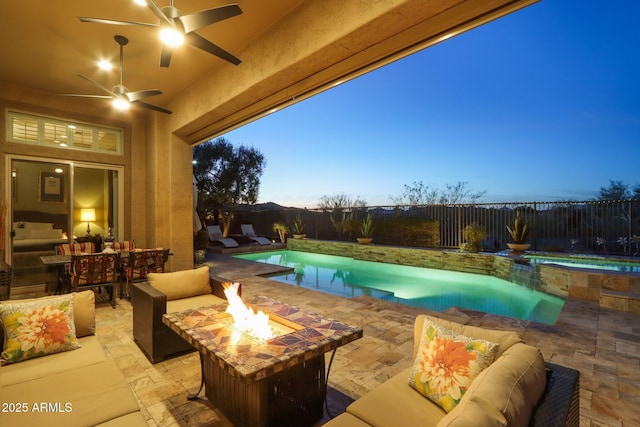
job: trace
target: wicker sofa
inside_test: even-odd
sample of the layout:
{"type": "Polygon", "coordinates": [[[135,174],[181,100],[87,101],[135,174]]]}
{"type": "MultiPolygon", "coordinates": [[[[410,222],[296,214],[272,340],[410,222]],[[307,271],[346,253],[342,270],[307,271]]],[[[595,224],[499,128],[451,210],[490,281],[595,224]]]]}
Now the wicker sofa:
{"type": "Polygon", "coordinates": [[[412,368],[406,369],[348,406],[345,412],[324,425],[330,427],[364,427],[368,426],[389,427],[412,425],[447,427],[467,426],[472,427],[505,426],[521,427],[534,426],[554,427],[567,426],[579,427],[579,371],[544,362],[539,349],[525,344],[519,335],[513,332],[498,331],[463,325],[441,319],[421,315],[416,318],[414,330],[414,358],[417,353],[424,333],[425,318],[461,335],[499,344],[494,361],[473,380],[457,405],[448,413],[433,401],[424,396],[409,385],[412,368]]]}
{"type": "Polygon", "coordinates": [[[204,266],[197,269],[165,273],[149,273],[146,282],[133,283],[131,287],[131,298],[133,309],[133,335],[136,343],[152,364],[196,349],[162,323],[162,316],[167,313],[174,312],[180,312],[195,308],[224,303],[226,300],[221,281],[209,275],[209,267],[204,266]]]}
{"type": "MultiPolygon", "coordinates": [[[[124,376],[113,360],[109,360],[95,334],[95,303],[93,290],[69,294],[72,302],[68,302],[73,318],[77,348],[45,355],[7,364],[0,368],[0,426],[51,426],[55,425],[74,426],[148,426],[140,411],[136,398],[124,376]]],[[[5,331],[5,326],[34,307],[48,307],[65,298],[65,296],[3,301],[3,322],[2,335],[8,335],[5,331]]],[[[7,356],[6,350],[11,350],[11,342],[7,338],[7,344],[3,345],[3,356],[7,356]]],[[[6,343],[2,336],[0,342],[6,343]]]]}

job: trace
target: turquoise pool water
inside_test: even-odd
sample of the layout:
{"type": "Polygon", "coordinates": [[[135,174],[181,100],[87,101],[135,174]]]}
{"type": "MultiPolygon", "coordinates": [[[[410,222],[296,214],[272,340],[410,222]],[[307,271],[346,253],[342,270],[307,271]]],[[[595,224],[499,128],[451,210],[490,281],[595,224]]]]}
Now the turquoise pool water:
{"type": "Polygon", "coordinates": [[[455,306],[506,316],[549,324],[554,324],[565,302],[560,298],[534,291],[507,281],[490,276],[355,260],[351,258],[284,250],[276,251],[235,255],[236,258],[292,267],[295,271],[285,274],[270,276],[270,279],[290,284],[351,298],[363,295],[412,306],[438,311],[442,311],[455,306]]]}
{"type": "Polygon", "coordinates": [[[564,266],[615,271],[635,273],[640,273],[640,263],[632,260],[621,260],[610,258],[598,257],[574,256],[535,255],[527,254],[523,256],[528,259],[534,264],[555,264],[564,266]]]}

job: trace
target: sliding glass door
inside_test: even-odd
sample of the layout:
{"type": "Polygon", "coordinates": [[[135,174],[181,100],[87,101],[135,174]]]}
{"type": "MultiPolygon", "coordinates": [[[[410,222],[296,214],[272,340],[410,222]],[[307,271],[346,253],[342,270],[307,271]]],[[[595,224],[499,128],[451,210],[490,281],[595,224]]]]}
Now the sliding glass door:
{"type": "Polygon", "coordinates": [[[11,183],[11,194],[7,219],[10,236],[11,262],[13,269],[12,287],[48,284],[48,289],[56,283],[55,269],[45,267],[40,260],[40,256],[54,254],[56,245],[63,243],[92,240],[98,235],[104,236],[111,227],[116,238],[123,226],[121,209],[123,196],[121,186],[123,167],[86,164],[15,157],[10,159],[11,183]]]}

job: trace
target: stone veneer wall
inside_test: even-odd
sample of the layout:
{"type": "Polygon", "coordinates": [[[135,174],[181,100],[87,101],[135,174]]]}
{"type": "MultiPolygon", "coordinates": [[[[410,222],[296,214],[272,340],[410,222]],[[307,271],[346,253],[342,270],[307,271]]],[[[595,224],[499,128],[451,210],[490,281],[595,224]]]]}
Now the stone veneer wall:
{"type": "Polygon", "coordinates": [[[287,248],[292,250],[348,257],[360,260],[438,269],[487,275],[494,276],[505,280],[509,280],[512,259],[486,254],[467,253],[452,251],[445,251],[437,249],[428,249],[374,245],[362,245],[350,242],[324,241],[308,239],[287,239],[287,248]]]}
{"type": "MultiPolygon", "coordinates": [[[[514,262],[512,258],[490,254],[477,254],[443,250],[359,244],[350,242],[326,241],[307,239],[287,239],[287,248],[291,250],[349,257],[362,260],[481,274],[494,276],[509,281],[511,269],[514,262]]],[[[600,306],[617,310],[640,313],[640,275],[614,272],[603,273],[599,271],[553,265],[539,265],[540,286],[539,291],[565,298],[569,297],[598,302],[600,306]]]]}

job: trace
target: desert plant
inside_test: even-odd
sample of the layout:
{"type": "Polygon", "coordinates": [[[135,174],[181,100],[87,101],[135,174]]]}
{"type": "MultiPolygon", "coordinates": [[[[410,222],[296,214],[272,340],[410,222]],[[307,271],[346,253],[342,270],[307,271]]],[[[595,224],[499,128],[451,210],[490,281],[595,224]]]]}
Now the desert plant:
{"type": "Polygon", "coordinates": [[[519,244],[525,243],[529,236],[530,229],[526,220],[520,211],[517,211],[514,221],[511,226],[507,225],[506,227],[510,236],[514,243],[519,244]]]}
{"type": "Polygon", "coordinates": [[[368,213],[366,217],[362,222],[360,229],[360,233],[361,237],[368,238],[374,237],[373,236],[373,234],[375,230],[375,226],[374,226],[372,217],[370,213],[368,213]]]}
{"type": "Polygon", "coordinates": [[[296,216],[293,222],[292,229],[292,233],[295,235],[300,235],[304,234],[305,226],[300,216],[301,215],[296,215],[296,216]]]}
{"type": "Polygon", "coordinates": [[[288,227],[284,223],[280,222],[275,222],[272,227],[273,231],[278,233],[281,242],[285,244],[286,235],[288,231],[288,227]]]}
{"type": "Polygon", "coordinates": [[[482,248],[481,243],[487,236],[487,231],[481,224],[473,223],[466,226],[463,230],[463,238],[465,242],[461,247],[462,250],[475,253],[480,252],[482,248]]]}

